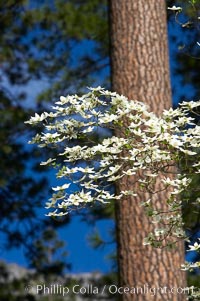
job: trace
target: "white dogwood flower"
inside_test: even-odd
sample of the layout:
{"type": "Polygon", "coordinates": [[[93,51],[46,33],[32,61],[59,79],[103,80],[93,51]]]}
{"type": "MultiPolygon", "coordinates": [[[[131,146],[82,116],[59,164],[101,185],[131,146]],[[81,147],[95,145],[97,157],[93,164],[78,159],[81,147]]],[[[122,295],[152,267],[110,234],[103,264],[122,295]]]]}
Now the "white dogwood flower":
{"type": "Polygon", "coordinates": [[[195,242],[193,245],[189,245],[188,248],[189,246],[189,250],[186,251],[196,251],[200,250],[200,243],[195,242]]]}
{"type": "Polygon", "coordinates": [[[63,185],[62,186],[52,187],[52,190],[57,191],[68,189],[71,184],[69,183],[63,185]]]}
{"type": "Polygon", "coordinates": [[[175,11],[173,12],[178,12],[182,11],[182,7],[178,7],[174,5],[175,6],[169,7],[168,6],[168,10],[175,11]]]}

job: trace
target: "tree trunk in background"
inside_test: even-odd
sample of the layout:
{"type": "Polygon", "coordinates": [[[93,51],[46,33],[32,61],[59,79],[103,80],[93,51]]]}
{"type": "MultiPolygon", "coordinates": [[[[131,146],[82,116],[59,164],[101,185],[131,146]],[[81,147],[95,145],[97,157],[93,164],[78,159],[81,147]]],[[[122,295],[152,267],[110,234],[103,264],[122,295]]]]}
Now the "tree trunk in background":
{"type": "MultiPolygon", "coordinates": [[[[168,51],[165,1],[149,0],[110,0],[111,57],[112,79],[112,90],[124,95],[130,99],[142,101],[148,104],[150,109],[158,114],[171,106],[171,92],[169,74],[168,51]]],[[[181,289],[176,294],[176,288],[186,286],[185,277],[185,272],[180,270],[180,266],[184,261],[184,253],[183,244],[179,244],[177,250],[171,251],[164,249],[155,249],[150,246],[143,246],[143,240],[147,235],[152,227],[140,204],[143,196],[142,194],[136,198],[127,197],[116,204],[116,212],[118,243],[118,260],[119,268],[120,286],[129,287],[139,287],[143,288],[143,292],[136,294],[123,294],[121,299],[142,301],[151,300],[173,301],[177,300],[181,301],[185,300],[185,295],[180,293],[181,289]],[[153,291],[147,293],[148,289],[159,287],[163,288],[163,293],[156,292],[154,296],[153,291]],[[167,293],[168,289],[164,287],[171,289],[175,288],[173,292],[167,293]]],[[[131,189],[131,182],[130,178],[123,178],[117,185],[116,190],[122,190],[131,189]]],[[[167,196],[160,193],[157,203],[160,208],[166,208],[162,201],[167,196]]]]}

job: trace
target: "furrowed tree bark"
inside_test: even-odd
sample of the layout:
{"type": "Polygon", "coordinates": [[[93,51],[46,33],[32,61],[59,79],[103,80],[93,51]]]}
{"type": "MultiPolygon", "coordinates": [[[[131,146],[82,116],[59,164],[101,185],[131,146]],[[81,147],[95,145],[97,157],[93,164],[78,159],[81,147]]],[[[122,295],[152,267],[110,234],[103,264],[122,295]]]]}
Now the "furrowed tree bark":
{"type": "MultiPolygon", "coordinates": [[[[150,110],[160,114],[164,109],[168,109],[171,105],[171,93],[169,73],[168,50],[165,1],[149,0],[109,0],[110,18],[111,58],[112,90],[124,95],[129,98],[145,102],[149,105],[150,110]]],[[[180,293],[182,288],[186,288],[185,272],[180,270],[180,266],[184,261],[184,249],[182,243],[178,244],[178,249],[171,251],[164,249],[157,249],[143,245],[143,240],[147,235],[152,227],[151,222],[146,216],[143,209],[140,204],[143,200],[143,195],[141,194],[136,198],[127,197],[116,203],[116,216],[118,243],[119,285],[125,287],[138,287],[138,293],[124,293],[121,298],[125,301],[135,300],[140,301],[152,300],[159,301],[181,301],[186,300],[184,293],[180,293]],[[162,288],[164,290],[159,289],[154,293],[153,289],[162,288]]],[[[116,190],[122,190],[131,189],[131,178],[124,178],[117,183],[116,190]]],[[[167,196],[163,193],[158,196],[156,201],[159,208],[166,209],[164,201],[167,196]]],[[[155,184],[159,186],[159,181],[155,184]]]]}

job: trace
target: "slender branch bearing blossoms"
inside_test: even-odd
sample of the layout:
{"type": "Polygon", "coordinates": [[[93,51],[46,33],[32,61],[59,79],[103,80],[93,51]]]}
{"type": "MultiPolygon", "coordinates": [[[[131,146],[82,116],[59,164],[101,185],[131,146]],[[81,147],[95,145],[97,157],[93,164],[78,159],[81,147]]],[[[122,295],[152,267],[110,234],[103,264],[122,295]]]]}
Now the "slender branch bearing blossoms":
{"type": "Polygon", "coordinates": [[[133,100],[128,100],[125,96],[99,88],[90,88],[90,92],[82,96],[74,95],[65,97],[61,96],[59,101],[54,104],[52,112],[45,112],[40,115],[36,114],[25,122],[32,125],[43,124],[43,131],[37,134],[29,143],[37,143],[39,147],[56,148],[59,154],[53,158],[49,158],[40,165],[48,165],[57,169],[57,178],[62,180],[62,185],[53,188],[54,192],[46,207],[51,210],[47,215],[52,216],[65,216],[69,211],[87,204],[91,205],[96,202],[107,203],[112,200],[119,200],[126,195],[137,196],[138,190],[147,191],[152,197],[144,200],[142,204],[147,213],[158,226],[145,240],[143,244],[150,244],[160,247],[164,239],[175,238],[179,239],[185,237],[182,227],[181,209],[183,201],[180,197],[180,193],[190,188],[192,184],[192,175],[200,172],[199,152],[200,140],[200,126],[194,123],[194,118],[189,116],[189,111],[195,113],[200,102],[183,102],[178,109],[165,110],[160,118],[153,113],[148,111],[148,107],[144,103],[133,100]],[[154,208],[153,203],[154,196],[157,192],[154,188],[154,184],[157,177],[161,179],[161,190],[169,190],[168,199],[165,200],[168,205],[168,212],[162,212],[154,208]],[[134,176],[135,181],[131,191],[121,191],[118,195],[112,191],[113,183],[124,177],[124,176],[134,176]],[[177,166],[177,177],[170,176],[171,165],[177,166]],[[118,129],[123,134],[119,137],[112,135],[112,129],[118,129]],[[124,124],[124,116],[129,125],[128,129],[124,124]],[[187,164],[192,157],[192,164],[187,164]]]}

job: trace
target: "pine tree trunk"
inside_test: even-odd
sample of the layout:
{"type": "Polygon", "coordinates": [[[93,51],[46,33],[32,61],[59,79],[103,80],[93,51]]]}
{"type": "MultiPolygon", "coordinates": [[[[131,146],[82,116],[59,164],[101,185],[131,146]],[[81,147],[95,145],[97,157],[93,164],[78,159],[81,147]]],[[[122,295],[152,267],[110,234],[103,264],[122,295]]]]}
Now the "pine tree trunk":
{"type": "MultiPolygon", "coordinates": [[[[171,92],[169,74],[168,51],[165,1],[149,0],[110,0],[111,59],[112,83],[112,90],[124,95],[130,99],[142,101],[148,104],[150,109],[158,114],[171,106],[171,92]]],[[[136,293],[129,294],[124,293],[121,298],[127,301],[134,300],[141,301],[152,300],[173,301],[177,300],[181,301],[185,300],[185,294],[181,293],[181,289],[176,294],[176,288],[183,288],[186,287],[185,276],[185,272],[180,270],[180,266],[184,261],[184,254],[183,243],[179,244],[177,249],[173,251],[168,251],[165,249],[155,249],[150,246],[143,246],[143,240],[147,235],[152,227],[140,204],[143,198],[142,194],[136,198],[127,197],[116,204],[116,213],[118,244],[118,260],[119,268],[120,286],[129,287],[140,287],[138,294],[136,293]],[[149,292],[150,288],[157,288],[162,286],[163,290],[154,294],[153,291],[149,292]],[[173,292],[169,292],[168,289],[173,290],[173,292]]],[[[116,190],[125,190],[131,187],[131,178],[123,178],[117,185],[116,190]]],[[[165,204],[161,201],[167,198],[165,194],[160,194],[156,204],[161,208],[165,208],[165,204]]]]}

